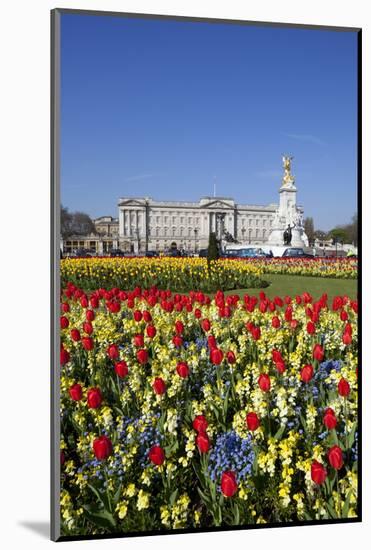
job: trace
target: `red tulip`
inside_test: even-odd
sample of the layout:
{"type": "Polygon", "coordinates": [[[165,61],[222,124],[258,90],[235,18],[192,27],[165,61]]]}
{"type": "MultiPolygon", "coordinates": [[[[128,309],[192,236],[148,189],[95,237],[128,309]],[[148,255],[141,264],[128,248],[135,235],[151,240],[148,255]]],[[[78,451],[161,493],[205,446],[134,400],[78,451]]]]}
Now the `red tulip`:
{"type": "Polygon", "coordinates": [[[165,453],[163,449],[158,445],[155,445],[150,449],[149,454],[149,458],[152,463],[158,466],[162,465],[164,463],[165,459],[165,453]]]}
{"type": "Polygon", "coordinates": [[[276,368],[279,374],[283,374],[285,372],[286,368],[285,363],[282,361],[277,361],[276,364],[276,368]]]}
{"type": "Polygon", "coordinates": [[[116,363],[115,364],[114,369],[116,373],[120,378],[124,378],[127,376],[128,372],[128,367],[126,362],[124,361],[120,361],[116,363]]]}
{"type": "Polygon", "coordinates": [[[269,375],[262,373],[264,374],[260,374],[258,381],[258,384],[261,390],[265,392],[267,392],[270,390],[271,384],[269,375]]]}
{"type": "Polygon", "coordinates": [[[146,329],[147,336],[150,338],[154,338],[157,332],[156,327],[152,325],[148,325],[146,329]]]}
{"type": "Polygon", "coordinates": [[[312,378],[313,378],[314,370],[312,365],[308,364],[303,367],[301,371],[301,380],[306,383],[309,383],[312,378]]]}
{"type": "Polygon", "coordinates": [[[64,329],[68,328],[69,324],[69,321],[67,317],[63,316],[61,316],[60,319],[60,328],[63,329],[64,329]]]}
{"type": "Polygon", "coordinates": [[[133,339],[133,343],[135,347],[143,347],[144,345],[144,338],[142,334],[136,334],[133,339]]]}
{"type": "Polygon", "coordinates": [[[193,428],[199,433],[201,433],[206,432],[207,426],[208,428],[208,423],[204,415],[197,415],[193,421],[193,428]]]}
{"type": "Polygon", "coordinates": [[[194,313],[195,317],[199,319],[200,317],[201,319],[202,314],[201,310],[197,308],[194,311],[194,313]]]}
{"type": "Polygon", "coordinates": [[[343,321],[347,321],[348,319],[348,314],[345,310],[341,310],[340,315],[340,319],[343,321]]]}
{"type": "Polygon", "coordinates": [[[95,455],[98,460],[104,460],[109,457],[112,453],[113,449],[111,440],[110,440],[107,436],[103,435],[93,441],[93,450],[95,455]]]}
{"type": "Polygon", "coordinates": [[[179,362],[177,365],[176,369],[178,374],[181,378],[186,378],[189,376],[190,370],[186,362],[179,362]]]}
{"type": "Polygon", "coordinates": [[[81,400],[82,398],[82,388],[80,384],[77,383],[75,384],[69,388],[69,393],[72,400],[77,401],[81,400]]]}
{"type": "Polygon", "coordinates": [[[94,342],[92,338],[90,337],[83,337],[82,340],[82,345],[85,350],[90,351],[94,348],[94,342]]]}
{"type": "Polygon", "coordinates": [[[143,316],[141,311],[139,310],[135,310],[133,315],[134,319],[136,322],[140,322],[141,321],[143,316]]]}
{"type": "Polygon", "coordinates": [[[333,410],[334,409],[328,408],[324,411],[323,422],[324,424],[328,430],[335,429],[335,428],[337,424],[337,419],[333,410]]]}
{"type": "Polygon", "coordinates": [[[208,345],[209,349],[217,348],[216,340],[214,336],[213,335],[209,335],[207,339],[208,341],[208,345]]]}
{"type": "Polygon", "coordinates": [[[160,377],[156,377],[152,385],[152,387],[154,391],[157,395],[161,395],[165,393],[167,388],[165,381],[161,378],[160,377]]]}
{"type": "Polygon", "coordinates": [[[181,347],[183,343],[183,339],[179,335],[175,335],[172,340],[175,347],[181,347]]]}
{"type": "Polygon", "coordinates": [[[339,395],[343,397],[347,397],[349,395],[350,391],[350,386],[347,380],[343,378],[341,378],[338,384],[338,391],[339,395]]]}
{"type": "Polygon", "coordinates": [[[329,450],[327,454],[328,460],[330,464],[334,469],[338,470],[342,468],[343,464],[343,455],[342,451],[340,447],[336,445],[333,445],[329,450]]]}
{"type": "Polygon", "coordinates": [[[223,356],[224,356],[223,352],[219,348],[215,348],[211,350],[210,354],[210,358],[211,362],[215,365],[220,365],[223,360],[223,356]]]}
{"type": "Polygon", "coordinates": [[[324,357],[324,350],[320,344],[315,344],[313,348],[313,358],[318,361],[322,361],[324,357]]]}
{"type": "Polygon", "coordinates": [[[146,323],[150,322],[152,321],[152,317],[151,313],[147,310],[144,310],[143,313],[143,318],[146,323]]]}
{"type": "Polygon", "coordinates": [[[237,491],[238,490],[238,486],[235,473],[232,471],[226,471],[222,473],[221,482],[221,490],[224,496],[228,498],[233,496],[237,491]]]}
{"type": "Polygon", "coordinates": [[[179,320],[175,322],[175,329],[177,334],[179,335],[183,333],[184,329],[184,324],[180,321],[179,320]]]}
{"type": "Polygon", "coordinates": [[[211,323],[210,323],[209,319],[203,319],[201,323],[201,325],[204,331],[207,332],[209,331],[211,327],[211,323]]]}
{"type": "Polygon", "coordinates": [[[93,330],[93,327],[91,323],[87,321],[83,323],[83,329],[86,334],[92,334],[93,330]]]}
{"type": "Polygon", "coordinates": [[[352,342],[352,335],[348,332],[344,332],[343,337],[342,335],[342,340],[345,345],[350,345],[352,342]]]}
{"type": "Polygon", "coordinates": [[[71,337],[72,340],[78,342],[76,341],[80,341],[81,337],[80,333],[78,329],[72,329],[70,333],[71,337]]]}
{"type": "Polygon", "coordinates": [[[281,361],[282,363],[283,359],[281,353],[279,350],[273,349],[272,352],[272,358],[274,362],[281,361]]]}
{"type": "Polygon", "coordinates": [[[260,327],[253,327],[251,331],[252,336],[255,341],[259,340],[261,336],[261,332],[260,327]]]}
{"type": "Polygon", "coordinates": [[[61,347],[60,354],[60,362],[62,366],[66,364],[70,361],[70,355],[68,351],[66,349],[62,348],[61,347]]]}
{"type": "Polygon", "coordinates": [[[93,296],[90,299],[90,304],[92,308],[97,309],[99,306],[99,299],[97,297],[93,296]]]}
{"type": "Polygon", "coordinates": [[[111,344],[107,349],[107,353],[110,359],[113,360],[117,359],[119,356],[119,350],[117,345],[115,344],[111,344]]]}
{"type": "Polygon", "coordinates": [[[231,350],[227,352],[226,357],[229,364],[234,364],[236,362],[236,358],[234,352],[231,350]]]}
{"type": "Polygon", "coordinates": [[[260,425],[260,421],[258,415],[254,412],[249,412],[246,417],[246,422],[247,426],[250,431],[255,431],[260,425]]]}
{"type": "Polygon", "coordinates": [[[202,453],[206,453],[209,451],[210,447],[210,441],[208,435],[204,432],[200,432],[196,437],[196,444],[201,454],[202,453]]]}
{"type": "Polygon", "coordinates": [[[325,468],[322,464],[315,460],[314,460],[311,466],[311,477],[312,481],[318,485],[322,485],[325,481],[327,476],[327,472],[325,468]]]}
{"type": "Polygon", "coordinates": [[[271,323],[273,328],[277,329],[280,328],[281,324],[279,317],[275,316],[274,316],[271,323]]]}
{"type": "Polygon", "coordinates": [[[95,314],[93,310],[89,309],[86,312],[86,320],[90,322],[92,322],[95,318],[95,314]]]}
{"type": "Polygon", "coordinates": [[[310,320],[307,324],[306,329],[308,334],[313,335],[315,333],[316,329],[316,328],[315,324],[311,321],[310,320]]]}
{"type": "Polygon", "coordinates": [[[87,399],[88,407],[94,409],[99,408],[102,402],[102,396],[101,392],[99,388],[92,388],[88,390],[87,395],[87,399]]]}
{"type": "Polygon", "coordinates": [[[139,350],[138,350],[136,355],[137,359],[140,364],[146,364],[148,361],[148,351],[145,349],[141,349],[139,350]]]}

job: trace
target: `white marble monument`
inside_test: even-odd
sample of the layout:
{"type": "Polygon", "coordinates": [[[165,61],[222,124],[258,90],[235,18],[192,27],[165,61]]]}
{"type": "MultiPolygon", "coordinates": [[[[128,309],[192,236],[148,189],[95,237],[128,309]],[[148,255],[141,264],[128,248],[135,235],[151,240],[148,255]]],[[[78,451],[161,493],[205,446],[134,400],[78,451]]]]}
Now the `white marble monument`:
{"type": "Polygon", "coordinates": [[[284,173],[281,186],[279,190],[280,197],[279,202],[279,206],[275,212],[272,225],[272,229],[269,235],[267,243],[273,246],[281,246],[285,245],[293,247],[299,247],[308,246],[308,238],[304,231],[303,222],[303,209],[297,206],[296,198],[297,190],[294,177],[291,173],[291,162],[294,157],[283,156],[283,161],[284,173]]]}

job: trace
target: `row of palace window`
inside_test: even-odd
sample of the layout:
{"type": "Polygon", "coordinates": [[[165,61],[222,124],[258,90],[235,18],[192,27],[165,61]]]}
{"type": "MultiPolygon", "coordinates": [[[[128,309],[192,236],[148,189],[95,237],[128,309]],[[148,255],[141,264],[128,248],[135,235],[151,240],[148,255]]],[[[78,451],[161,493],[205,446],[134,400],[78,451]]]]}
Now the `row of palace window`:
{"type": "MultiPolygon", "coordinates": [[[[251,227],[252,225],[258,226],[262,225],[264,227],[272,224],[272,218],[264,218],[260,217],[254,218],[240,217],[242,218],[238,218],[238,225],[243,227],[247,225],[251,227]]],[[[179,222],[181,225],[185,224],[199,226],[200,218],[182,217],[178,218],[174,216],[171,219],[171,223],[176,226],[179,222]]],[[[155,223],[158,225],[168,225],[170,217],[166,216],[150,216],[150,225],[153,225],[155,223]]],[[[233,221],[233,217],[229,217],[229,222],[233,221]]]]}
{"type": "Polygon", "coordinates": [[[181,228],[172,227],[171,229],[166,227],[162,228],[156,227],[153,232],[152,228],[148,228],[148,234],[157,236],[179,236],[181,237],[186,236],[196,238],[199,234],[199,229],[189,227],[187,231],[186,228],[180,227],[181,228]]]}
{"type": "MultiPolygon", "coordinates": [[[[198,231],[188,227],[188,232],[182,227],[178,229],[174,227],[170,230],[169,228],[161,228],[157,227],[154,231],[149,230],[149,236],[162,237],[172,236],[175,237],[187,237],[195,239],[199,237],[203,237],[205,236],[200,236],[198,231]]],[[[237,232],[239,237],[260,238],[261,235],[264,240],[267,234],[267,229],[262,229],[262,231],[258,228],[254,229],[250,228],[248,229],[242,228],[237,232]]]]}
{"type": "Polygon", "coordinates": [[[198,226],[200,222],[200,218],[198,217],[195,218],[191,217],[179,216],[181,217],[173,216],[168,216],[165,215],[161,216],[150,216],[150,225],[153,225],[154,223],[167,225],[171,217],[171,223],[174,225],[178,223],[183,224],[194,225],[198,226]]]}

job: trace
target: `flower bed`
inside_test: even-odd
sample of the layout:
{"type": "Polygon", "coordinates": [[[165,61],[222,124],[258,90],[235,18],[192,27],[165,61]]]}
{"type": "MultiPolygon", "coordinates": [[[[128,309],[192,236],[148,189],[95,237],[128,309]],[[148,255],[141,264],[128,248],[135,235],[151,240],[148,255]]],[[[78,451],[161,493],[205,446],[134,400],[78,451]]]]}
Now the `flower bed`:
{"type": "Polygon", "coordinates": [[[219,292],[211,299],[200,291],[182,295],[156,289],[125,291],[118,288],[87,293],[70,283],[62,292],[61,333],[61,518],[63,534],[90,534],[285,522],[357,516],[357,302],[341,296],[328,305],[325,295],[314,304],[310,294],[269,300],[262,292],[259,298],[231,296],[219,292]]]}
{"type": "Polygon", "coordinates": [[[137,258],[96,258],[66,259],[61,261],[61,272],[62,284],[71,281],[90,290],[98,288],[103,285],[107,288],[115,286],[122,288],[133,288],[138,285],[147,288],[154,285],[162,289],[171,289],[180,292],[186,292],[195,288],[199,289],[205,292],[213,292],[220,288],[231,290],[239,288],[260,288],[268,285],[261,279],[262,269],[260,265],[244,262],[231,262],[215,261],[210,263],[210,269],[205,258],[137,258]]]}

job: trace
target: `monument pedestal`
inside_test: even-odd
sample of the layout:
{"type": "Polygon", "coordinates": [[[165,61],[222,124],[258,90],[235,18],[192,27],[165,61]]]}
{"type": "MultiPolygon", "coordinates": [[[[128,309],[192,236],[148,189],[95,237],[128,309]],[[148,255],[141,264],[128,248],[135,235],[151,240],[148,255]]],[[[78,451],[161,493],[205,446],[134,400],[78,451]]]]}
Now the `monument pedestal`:
{"type": "Polygon", "coordinates": [[[279,191],[280,195],[280,199],[279,206],[275,214],[275,218],[271,232],[268,238],[267,244],[273,246],[302,247],[308,245],[308,240],[303,227],[303,213],[301,208],[297,206],[296,201],[297,190],[295,184],[295,179],[291,172],[291,163],[292,157],[283,156],[284,173],[281,186],[279,191]],[[284,232],[291,229],[291,239],[288,245],[284,243],[284,232]]]}

